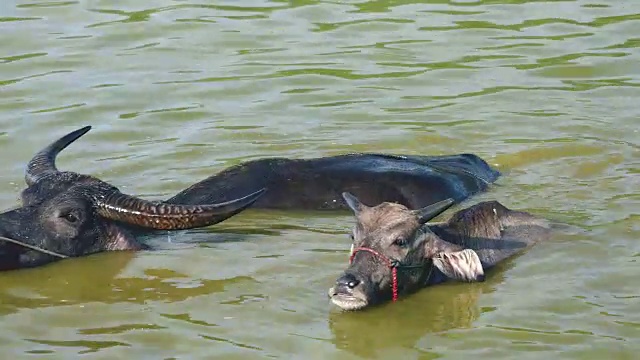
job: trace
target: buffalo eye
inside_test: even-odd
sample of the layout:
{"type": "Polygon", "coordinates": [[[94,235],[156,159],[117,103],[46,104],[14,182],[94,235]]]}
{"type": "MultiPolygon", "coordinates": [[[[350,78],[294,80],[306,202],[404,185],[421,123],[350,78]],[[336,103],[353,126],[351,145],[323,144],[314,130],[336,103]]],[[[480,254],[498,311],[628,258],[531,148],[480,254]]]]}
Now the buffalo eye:
{"type": "Polygon", "coordinates": [[[402,247],[406,246],[407,242],[407,240],[403,237],[399,237],[394,240],[393,245],[397,246],[402,247]]]}
{"type": "Polygon", "coordinates": [[[62,215],[59,216],[64,219],[68,222],[74,224],[78,222],[80,220],[78,215],[72,211],[71,211],[60,214],[62,215]]]}

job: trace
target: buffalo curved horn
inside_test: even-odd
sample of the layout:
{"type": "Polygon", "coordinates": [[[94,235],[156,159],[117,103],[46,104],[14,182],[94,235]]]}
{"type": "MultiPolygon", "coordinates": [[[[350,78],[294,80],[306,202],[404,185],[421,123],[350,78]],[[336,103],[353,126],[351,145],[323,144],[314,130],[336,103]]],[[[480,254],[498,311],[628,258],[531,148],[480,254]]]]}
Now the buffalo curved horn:
{"type": "Polygon", "coordinates": [[[49,174],[59,172],[55,164],[56,156],[63,150],[72,143],[90,130],[92,126],[85,126],[66,135],[57,140],[38,152],[29,162],[26,168],[25,175],[25,180],[28,186],[31,186],[43,177],[49,174]]]}
{"type": "Polygon", "coordinates": [[[419,209],[413,210],[412,211],[416,217],[417,216],[419,223],[424,224],[442,213],[452,206],[455,202],[451,197],[419,209]]]}
{"type": "Polygon", "coordinates": [[[161,230],[174,230],[187,229],[212,225],[227,219],[237,214],[253,204],[267,190],[265,188],[240,198],[216,204],[206,205],[178,205],[144,200],[136,197],[117,192],[102,198],[95,199],[95,204],[98,214],[106,218],[146,228],[161,230]]]}

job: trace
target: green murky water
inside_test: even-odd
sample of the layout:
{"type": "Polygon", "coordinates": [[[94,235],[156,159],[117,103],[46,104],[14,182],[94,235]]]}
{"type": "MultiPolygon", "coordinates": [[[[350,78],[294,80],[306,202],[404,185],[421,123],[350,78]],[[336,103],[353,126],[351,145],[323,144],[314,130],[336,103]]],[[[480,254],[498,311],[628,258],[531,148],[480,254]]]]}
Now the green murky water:
{"type": "Polygon", "coordinates": [[[492,199],[572,226],[493,273],[486,283],[432,287],[392,305],[357,314],[342,314],[330,306],[325,292],[347,262],[349,215],[247,212],[213,228],[151,240],[159,251],[91,256],[37,269],[0,274],[0,352],[7,357],[47,354],[62,359],[84,354],[96,358],[313,358],[366,359],[496,358],[635,359],[640,348],[640,7],[638,0],[544,1],[510,0],[462,1],[166,1],[4,1],[0,2],[0,208],[15,207],[23,182],[23,167],[34,152],[58,136],[90,123],[94,129],[66,151],[57,164],[62,168],[95,175],[127,191],[152,199],[166,197],[225,167],[243,160],[272,156],[306,157],[360,151],[418,154],[477,153],[506,173],[492,191],[470,200],[492,199]]]}

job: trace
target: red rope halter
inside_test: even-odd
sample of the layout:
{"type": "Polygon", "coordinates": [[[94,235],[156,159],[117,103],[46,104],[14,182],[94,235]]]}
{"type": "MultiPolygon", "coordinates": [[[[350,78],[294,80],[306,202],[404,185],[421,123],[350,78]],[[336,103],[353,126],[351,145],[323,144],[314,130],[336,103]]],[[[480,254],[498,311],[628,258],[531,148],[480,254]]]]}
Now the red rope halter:
{"type": "Polygon", "coordinates": [[[397,265],[397,262],[392,261],[387,257],[374,250],[370,248],[364,247],[359,247],[354,249],[349,259],[350,264],[358,251],[365,251],[370,253],[376,256],[382,260],[391,269],[392,273],[392,300],[393,302],[397,301],[398,295],[397,265]]]}

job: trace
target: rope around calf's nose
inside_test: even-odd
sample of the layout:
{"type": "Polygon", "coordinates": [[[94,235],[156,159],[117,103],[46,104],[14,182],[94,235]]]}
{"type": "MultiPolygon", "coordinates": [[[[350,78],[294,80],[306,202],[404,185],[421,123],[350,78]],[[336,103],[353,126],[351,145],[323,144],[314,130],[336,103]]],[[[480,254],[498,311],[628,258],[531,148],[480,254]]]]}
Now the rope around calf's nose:
{"type": "MultiPolygon", "coordinates": [[[[398,285],[397,270],[401,268],[404,269],[421,268],[425,265],[402,265],[399,260],[393,260],[382,254],[370,248],[364,247],[359,247],[354,249],[353,249],[349,259],[349,263],[351,264],[357,252],[361,251],[365,251],[370,253],[384,261],[391,270],[392,274],[392,300],[393,302],[397,301],[398,297],[398,285]]],[[[425,280],[426,285],[431,277],[433,269],[433,261],[430,265],[429,271],[425,280]]]]}
{"type": "Polygon", "coordinates": [[[370,253],[384,261],[391,270],[392,272],[392,300],[393,302],[397,301],[398,297],[398,292],[397,269],[400,264],[396,261],[389,260],[389,258],[370,248],[364,247],[359,247],[354,249],[349,259],[349,263],[352,263],[353,259],[358,251],[365,251],[370,253]]]}

